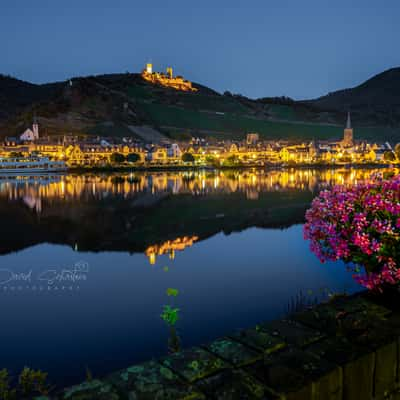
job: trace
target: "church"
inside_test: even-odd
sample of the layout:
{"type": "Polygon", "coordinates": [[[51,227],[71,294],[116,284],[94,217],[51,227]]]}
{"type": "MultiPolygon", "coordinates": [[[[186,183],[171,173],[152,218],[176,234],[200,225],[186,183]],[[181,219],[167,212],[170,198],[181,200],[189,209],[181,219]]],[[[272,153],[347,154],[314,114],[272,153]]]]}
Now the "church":
{"type": "Polygon", "coordinates": [[[20,140],[23,141],[34,141],[39,139],[39,127],[35,117],[34,123],[33,121],[32,129],[29,128],[24,131],[20,136],[20,140]]]}

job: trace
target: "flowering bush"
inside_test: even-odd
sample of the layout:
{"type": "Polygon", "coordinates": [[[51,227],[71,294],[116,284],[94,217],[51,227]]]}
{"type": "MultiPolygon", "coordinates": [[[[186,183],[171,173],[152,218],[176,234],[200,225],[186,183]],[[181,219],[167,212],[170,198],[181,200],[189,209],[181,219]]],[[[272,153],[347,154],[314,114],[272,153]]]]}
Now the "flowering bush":
{"type": "Polygon", "coordinates": [[[322,192],[312,203],[311,209],[306,212],[306,223],[304,227],[304,237],[311,241],[310,248],[319,258],[323,262],[327,260],[342,260],[352,266],[355,272],[354,277],[359,283],[368,288],[381,290],[386,284],[395,285],[400,282],[400,175],[387,179],[376,176],[368,183],[359,184],[352,187],[335,186],[332,190],[322,192]],[[360,273],[360,266],[365,267],[365,274],[360,273]]]}

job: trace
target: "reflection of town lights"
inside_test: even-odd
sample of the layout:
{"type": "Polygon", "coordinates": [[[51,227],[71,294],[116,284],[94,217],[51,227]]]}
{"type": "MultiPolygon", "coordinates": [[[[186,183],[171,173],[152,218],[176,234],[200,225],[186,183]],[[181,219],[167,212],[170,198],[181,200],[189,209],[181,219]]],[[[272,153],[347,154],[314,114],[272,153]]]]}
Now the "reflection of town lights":
{"type": "Polygon", "coordinates": [[[214,188],[215,190],[218,186],[218,177],[214,178],[214,188]]]}
{"type": "Polygon", "coordinates": [[[148,255],[149,259],[149,263],[152,265],[154,265],[156,262],[156,255],[155,253],[151,253],[148,255]]]}

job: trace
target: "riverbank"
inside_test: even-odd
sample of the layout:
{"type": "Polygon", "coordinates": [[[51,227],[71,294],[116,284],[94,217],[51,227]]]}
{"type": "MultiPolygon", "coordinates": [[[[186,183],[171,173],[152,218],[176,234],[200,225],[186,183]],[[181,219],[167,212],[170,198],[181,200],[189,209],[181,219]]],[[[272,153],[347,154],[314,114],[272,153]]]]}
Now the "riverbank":
{"type": "Polygon", "coordinates": [[[254,164],[223,166],[186,165],[151,165],[145,166],[141,165],[137,166],[133,165],[109,166],[83,166],[69,167],[67,172],[74,173],[104,173],[127,172],[143,172],[184,171],[193,171],[206,170],[210,171],[227,170],[247,170],[251,169],[264,170],[272,170],[303,169],[314,169],[318,170],[335,169],[361,169],[391,168],[392,164],[376,163],[350,164],[310,164],[306,163],[302,164],[283,164],[268,164],[262,165],[254,164]]]}
{"type": "Polygon", "coordinates": [[[102,379],[95,379],[67,389],[50,399],[64,400],[93,399],[103,400],[146,399],[236,399],[345,400],[400,398],[399,384],[400,352],[400,311],[395,302],[385,302],[381,297],[365,292],[348,297],[339,297],[331,301],[292,315],[285,319],[260,324],[252,328],[231,334],[205,345],[191,348],[113,373],[102,379]]]}

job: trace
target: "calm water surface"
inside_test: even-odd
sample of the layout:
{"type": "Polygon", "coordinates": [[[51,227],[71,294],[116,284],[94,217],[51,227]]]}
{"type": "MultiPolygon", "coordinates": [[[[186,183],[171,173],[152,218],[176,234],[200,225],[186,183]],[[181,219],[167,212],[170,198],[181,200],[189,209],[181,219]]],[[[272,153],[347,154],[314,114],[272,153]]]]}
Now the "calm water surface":
{"type": "Polygon", "coordinates": [[[324,171],[306,170],[277,171],[152,173],[144,174],[0,178],[0,288],[2,325],[0,346],[1,366],[15,372],[26,365],[49,372],[50,380],[62,386],[84,379],[86,365],[96,377],[167,352],[168,330],[161,318],[162,306],[170,302],[165,289],[176,288],[180,291],[174,303],[181,311],[177,327],[183,346],[200,344],[241,328],[284,315],[291,301],[302,292],[308,301],[337,292],[352,292],[358,289],[342,263],[320,264],[303,239],[302,226],[305,211],[318,191],[337,183],[351,185],[368,178],[373,170],[357,170],[324,171]]]}

